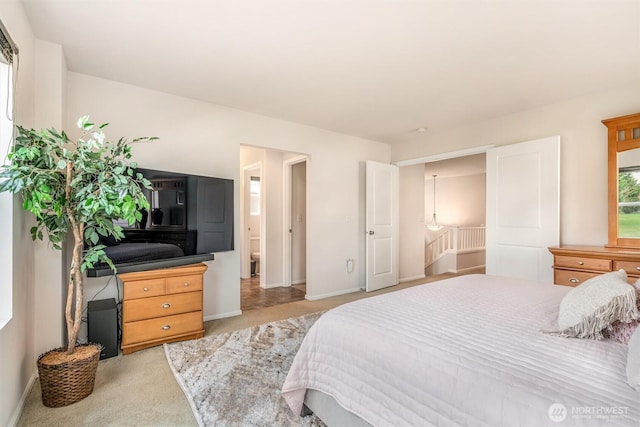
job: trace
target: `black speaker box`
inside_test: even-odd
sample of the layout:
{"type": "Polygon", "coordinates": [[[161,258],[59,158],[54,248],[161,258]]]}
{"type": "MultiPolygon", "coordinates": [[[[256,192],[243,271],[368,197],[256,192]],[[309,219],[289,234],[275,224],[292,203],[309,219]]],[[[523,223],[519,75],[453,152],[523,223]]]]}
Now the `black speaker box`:
{"type": "Polygon", "coordinates": [[[88,312],[87,320],[88,326],[88,341],[91,343],[98,343],[102,345],[103,349],[100,356],[100,359],[110,358],[118,355],[118,316],[115,298],[101,300],[89,301],[87,310],[88,312]]]}

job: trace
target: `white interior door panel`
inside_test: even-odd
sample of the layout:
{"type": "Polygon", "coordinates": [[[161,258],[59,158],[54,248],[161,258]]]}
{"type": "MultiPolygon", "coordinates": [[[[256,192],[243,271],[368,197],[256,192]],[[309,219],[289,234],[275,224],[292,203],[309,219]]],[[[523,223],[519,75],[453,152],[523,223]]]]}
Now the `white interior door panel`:
{"type": "Polygon", "coordinates": [[[487,213],[486,246],[486,272],[489,274],[523,278],[545,282],[553,283],[553,258],[547,247],[559,245],[559,218],[560,136],[555,136],[542,139],[494,148],[487,152],[487,213]]]}
{"type": "Polygon", "coordinates": [[[371,291],[398,284],[398,217],[399,213],[398,194],[399,190],[398,169],[395,165],[366,161],[366,292],[371,291]]]}

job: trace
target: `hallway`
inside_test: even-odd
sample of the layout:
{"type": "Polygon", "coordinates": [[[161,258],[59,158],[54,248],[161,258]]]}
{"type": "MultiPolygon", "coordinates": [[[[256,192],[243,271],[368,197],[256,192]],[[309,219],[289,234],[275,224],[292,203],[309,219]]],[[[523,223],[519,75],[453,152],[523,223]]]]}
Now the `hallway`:
{"type": "Polygon", "coordinates": [[[306,292],[306,284],[302,284],[294,285],[290,287],[279,287],[264,289],[260,287],[260,276],[254,276],[249,279],[241,279],[241,311],[250,310],[259,308],[263,308],[286,303],[304,300],[306,292]]]}

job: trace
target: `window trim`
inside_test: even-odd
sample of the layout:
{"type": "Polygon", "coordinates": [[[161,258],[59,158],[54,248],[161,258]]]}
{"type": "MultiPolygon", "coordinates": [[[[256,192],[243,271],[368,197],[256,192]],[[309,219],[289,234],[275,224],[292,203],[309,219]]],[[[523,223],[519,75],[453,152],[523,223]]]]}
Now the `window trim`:
{"type": "MultiPolygon", "coordinates": [[[[0,331],[13,319],[13,296],[14,278],[13,269],[14,247],[13,229],[14,217],[14,195],[8,192],[0,193],[0,210],[5,213],[0,228],[0,232],[4,237],[0,242],[0,331]]],[[[0,156],[3,165],[7,161],[6,156],[12,141],[13,131],[13,121],[14,111],[13,104],[12,63],[5,61],[4,56],[0,56],[0,102],[0,156]],[[7,108],[13,110],[8,112],[7,108]]]]}

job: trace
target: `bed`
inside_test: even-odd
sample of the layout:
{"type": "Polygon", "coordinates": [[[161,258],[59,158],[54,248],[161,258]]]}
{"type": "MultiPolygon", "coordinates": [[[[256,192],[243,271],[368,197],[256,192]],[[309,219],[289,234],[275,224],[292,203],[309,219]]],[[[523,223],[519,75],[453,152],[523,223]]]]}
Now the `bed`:
{"type": "Polygon", "coordinates": [[[414,287],[345,304],[325,313],[308,332],[294,360],[282,389],[283,396],[292,410],[298,414],[307,406],[329,425],[421,426],[426,425],[528,426],[563,425],[640,425],[640,394],[626,383],[627,346],[611,340],[600,341],[560,337],[541,332],[556,329],[559,303],[571,288],[508,278],[480,275],[468,275],[414,287]]]}

